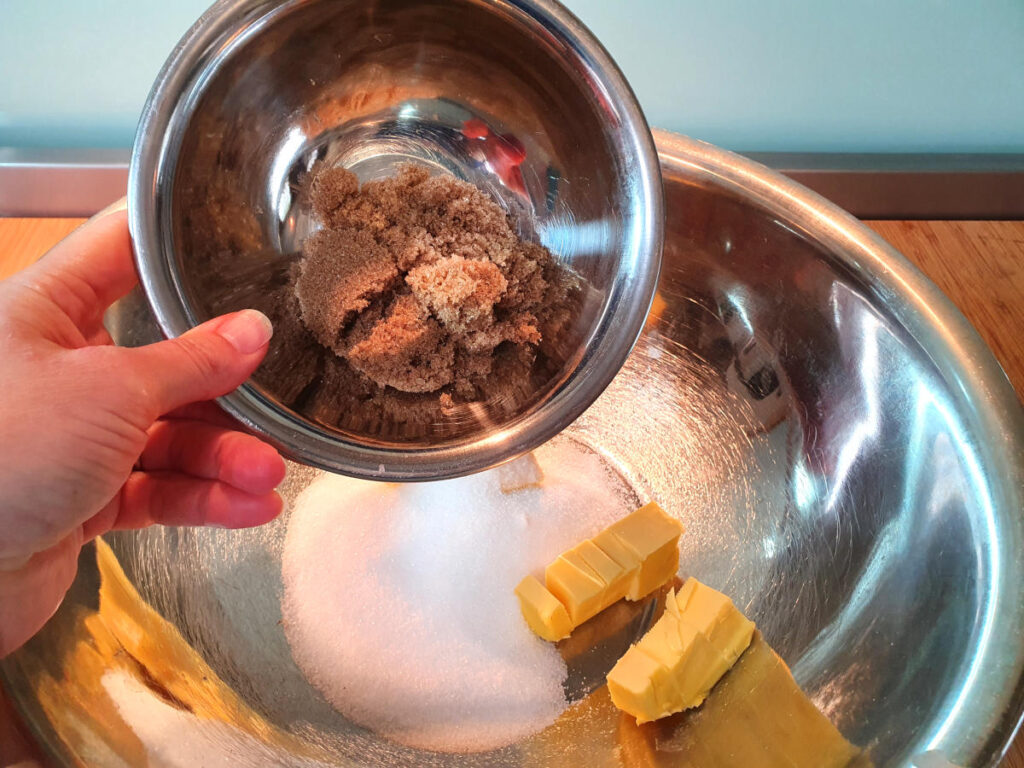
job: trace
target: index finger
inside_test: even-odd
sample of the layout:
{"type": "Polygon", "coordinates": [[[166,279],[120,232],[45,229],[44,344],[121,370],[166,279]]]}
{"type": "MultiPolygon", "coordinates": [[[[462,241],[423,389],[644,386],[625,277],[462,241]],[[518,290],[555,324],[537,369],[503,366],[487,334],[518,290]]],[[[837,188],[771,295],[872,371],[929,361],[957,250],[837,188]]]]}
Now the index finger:
{"type": "Polygon", "coordinates": [[[100,320],[107,307],[130,291],[137,283],[126,211],[122,209],[89,221],[51,249],[42,259],[22,273],[22,279],[30,281],[82,331],[91,330],[100,320]]]}

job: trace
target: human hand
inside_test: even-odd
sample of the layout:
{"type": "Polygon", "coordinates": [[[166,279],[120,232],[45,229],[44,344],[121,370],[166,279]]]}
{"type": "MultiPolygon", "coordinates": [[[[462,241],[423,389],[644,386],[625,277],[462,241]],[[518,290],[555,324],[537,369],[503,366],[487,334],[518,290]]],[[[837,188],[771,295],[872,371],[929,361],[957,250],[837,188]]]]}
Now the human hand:
{"type": "Polygon", "coordinates": [[[178,338],[135,349],[115,347],[101,322],[105,308],[132,288],[136,281],[125,212],[121,211],[92,220],[55,247],[41,261],[0,284],[0,541],[0,657],[18,647],[51,617],[73,579],[80,547],[102,532],[154,524],[244,527],[266,523],[280,513],[282,502],[273,489],[282,481],[286,467],[277,452],[254,436],[237,431],[235,423],[209,401],[236,388],[248,378],[264,357],[272,330],[266,317],[252,309],[212,319],[178,338]]]}

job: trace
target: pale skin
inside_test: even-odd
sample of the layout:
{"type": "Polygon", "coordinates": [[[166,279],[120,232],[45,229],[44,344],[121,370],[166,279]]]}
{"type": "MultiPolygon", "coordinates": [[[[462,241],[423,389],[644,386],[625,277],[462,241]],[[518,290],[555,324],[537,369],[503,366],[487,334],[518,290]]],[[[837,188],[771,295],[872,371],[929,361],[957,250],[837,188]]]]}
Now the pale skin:
{"type": "Polygon", "coordinates": [[[273,448],[241,430],[211,401],[243,384],[263,359],[272,331],[268,319],[251,309],[216,318],[173,340],[134,349],[115,347],[101,322],[104,310],[136,284],[125,213],[120,211],[95,218],[59,244],[38,263],[0,283],[0,545],[0,658],[18,648],[54,614],[73,579],[80,547],[97,536],[114,529],[133,529],[155,524],[238,528],[264,524],[278,515],[283,503],[274,490],[285,474],[284,461],[273,448]]]}

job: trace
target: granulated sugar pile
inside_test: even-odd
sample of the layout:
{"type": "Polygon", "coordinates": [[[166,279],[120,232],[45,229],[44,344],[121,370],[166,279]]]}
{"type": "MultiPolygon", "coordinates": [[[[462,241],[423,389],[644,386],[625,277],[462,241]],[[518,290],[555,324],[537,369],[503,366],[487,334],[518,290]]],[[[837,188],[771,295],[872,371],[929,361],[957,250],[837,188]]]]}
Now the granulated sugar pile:
{"type": "Polygon", "coordinates": [[[508,745],[551,724],[567,705],[562,686],[568,671],[556,648],[534,636],[521,617],[513,589],[528,572],[540,575],[544,566],[564,550],[593,535],[629,510],[629,490],[599,457],[564,439],[536,452],[544,473],[543,487],[502,494],[497,471],[430,484],[389,485],[324,474],[298,498],[289,521],[283,560],[285,631],[296,662],[313,685],[346,717],[386,737],[412,747],[451,752],[481,751],[508,745]]]}

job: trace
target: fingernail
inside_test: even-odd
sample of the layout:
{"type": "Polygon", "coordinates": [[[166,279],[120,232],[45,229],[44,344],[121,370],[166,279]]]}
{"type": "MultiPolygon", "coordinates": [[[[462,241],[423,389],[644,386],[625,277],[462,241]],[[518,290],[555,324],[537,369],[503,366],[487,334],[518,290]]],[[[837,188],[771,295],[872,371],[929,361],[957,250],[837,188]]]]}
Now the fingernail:
{"type": "Polygon", "coordinates": [[[217,328],[216,332],[229,342],[242,354],[252,354],[258,351],[268,343],[273,333],[273,326],[268,317],[261,312],[251,309],[247,309],[232,315],[217,328]]]}

